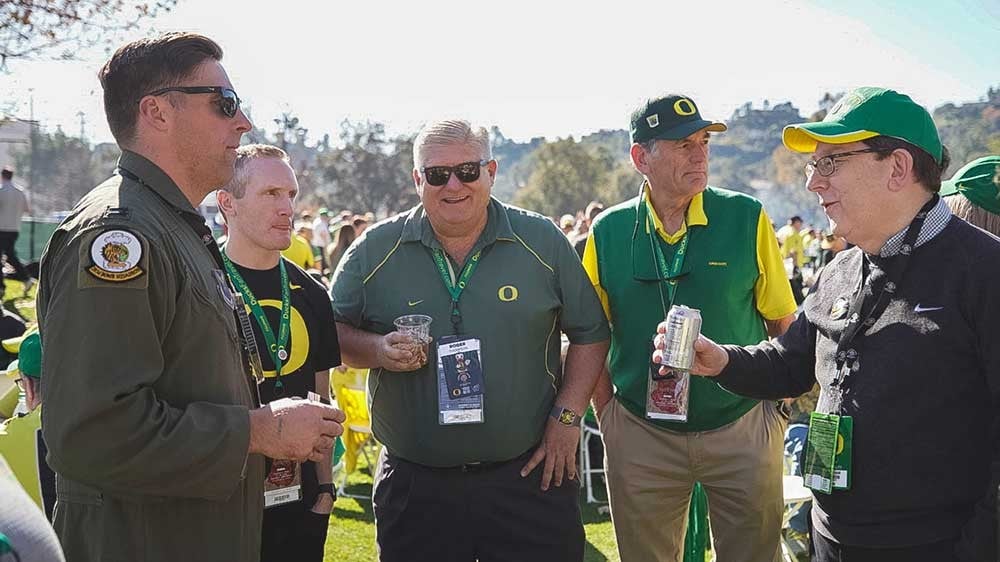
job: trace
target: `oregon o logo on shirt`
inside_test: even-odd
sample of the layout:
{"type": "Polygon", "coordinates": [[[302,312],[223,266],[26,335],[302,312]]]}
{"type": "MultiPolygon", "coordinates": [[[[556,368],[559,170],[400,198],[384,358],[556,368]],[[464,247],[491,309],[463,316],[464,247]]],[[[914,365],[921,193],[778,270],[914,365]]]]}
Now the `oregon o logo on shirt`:
{"type": "Polygon", "coordinates": [[[517,300],[518,296],[518,292],[517,288],[511,285],[506,285],[499,288],[498,293],[498,297],[500,301],[507,302],[511,302],[517,300]]]}
{"type": "Polygon", "coordinates": [[[691,115],[695,114],[697,110],[694,105],[689,99],[685,98],[681,98],[674,103],[673,107],[676,114],[684,116],[691,115]]]}
{"type": "MultiPolygon", "coordinates": [[[[292,373],[303,367],[309,354],[310,346],[309,331],[304,319],[299,311],[293,306],[291,310],[289,343],[291,352],[289,359],[282,369],[283,374],[292,373]]],[[[281,311],[281,301],[272,299],[259,300],[260,307],[270,307],[281,311]]],[[[269,370],[264,373],[265,378],[270,378],[276,375],[275,370],[269,370]]]]}

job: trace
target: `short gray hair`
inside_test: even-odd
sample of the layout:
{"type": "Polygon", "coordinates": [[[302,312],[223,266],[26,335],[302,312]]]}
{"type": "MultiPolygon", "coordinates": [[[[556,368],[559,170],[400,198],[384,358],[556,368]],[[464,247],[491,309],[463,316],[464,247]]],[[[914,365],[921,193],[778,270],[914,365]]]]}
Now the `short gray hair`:
{"type": "Polygon", "coordinates": [[[414,168],[418,170],[421,166],[424,148],[431,146],[477,144],[483,159],[492,160],[492,149],[488,131],[485,127],[472,125],[469,121],[458,119],[449,119],[430,123],[424,126],[414,140],[413,153],[414,168]]]}
{"type": "Polygon", "coordinates": [[[221,188],[231,194],[237,199],[244,197],[248,180],[247,167],[252,160],[264,158],[275,158],[289,164],[288,154],[282,149],[273,145],[255,144],[241,146],[237,148],[233,176],[227,184],[221,188]]]}

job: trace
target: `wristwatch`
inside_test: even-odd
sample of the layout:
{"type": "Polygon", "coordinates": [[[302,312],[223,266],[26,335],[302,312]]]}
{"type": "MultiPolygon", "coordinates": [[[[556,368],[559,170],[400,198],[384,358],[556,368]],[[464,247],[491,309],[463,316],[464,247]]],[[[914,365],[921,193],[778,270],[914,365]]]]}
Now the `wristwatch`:
{"type": "Polygon", "coordinates": [[[335,489],[332,483],[326,483],[324,484],[319,484],[317,489],[319,493],[327,493],[331,495],[335,499],[337,499],[337,494],[335,489]]]}
{"type": "Polygon", "coordinates": [[[579,427],[581,424],[581,418],[577,413],[570,409],[555,404],[550,412],[550,416],[565,425],[579,427]]]}

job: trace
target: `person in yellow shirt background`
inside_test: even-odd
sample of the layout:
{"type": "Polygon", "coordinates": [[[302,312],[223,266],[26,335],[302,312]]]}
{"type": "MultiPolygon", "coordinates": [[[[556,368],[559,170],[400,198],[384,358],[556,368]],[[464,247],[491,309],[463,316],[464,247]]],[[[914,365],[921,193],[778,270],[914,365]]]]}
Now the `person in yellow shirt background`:
{"type": "MultiPolygon", "coordinates": [[[[305,224],[299,223],[295,225],[296,231],[291,238],[291,245],[286,249],[281,252],[282,256],[303,269],[307,271],[314,268],[315,260],[309,238],[303,237],[301,232],[305,224]]],[[[311,231],[311,224],[309,228],[311,231]]]]}
{"type": "Polygon", "coordinates": [[[16,381],[20,394],[17,408],[14,415],[0,425],[0,454],[7,462],[18,481],[35,503],[46,512],[47,517],[51,518],[55,500],[55,476],[45,459],[47,449],[39,431],[41,426],[40,409],[41,339],[36,329],[21,338],[4,341],[5,346],[17,346],[18,359],[12,362],[5,372],[7,376],[16,381]]]}
{"type": "Polygon", "coordinates": [[[803,242],[800,232],[804,221],[798,216],[794,216],[789,219],[788,223],[777,231],[776,236],[780,245],[781,255],[785,262],[786,271],[791,285],[794,298],[797,305],[801,305],[804,300],[803,287],[803,280],[801,269],[806,260],[803,242]]]}

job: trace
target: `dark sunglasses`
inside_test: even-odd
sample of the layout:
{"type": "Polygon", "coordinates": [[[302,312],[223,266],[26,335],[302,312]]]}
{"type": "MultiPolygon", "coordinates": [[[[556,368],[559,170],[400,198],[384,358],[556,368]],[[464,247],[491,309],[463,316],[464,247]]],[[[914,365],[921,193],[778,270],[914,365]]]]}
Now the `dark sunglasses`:
{"type": "Polygon", "coordinates": [[[178,92],[188,94],[217,94],[220,96],[217,102],[219,108],[223,115],[229,118],[235,117],[240,107],[240,100],[235,91],[229,88],[214,86],[178,86],[176,87],[168,87],[156,90],[147,94],[149,96],[158,96],[170,92],[178,92]]]}
{"type": "Polygon", "coordinates": [[[473,161],[463,163],[453,166],[437,166],[425,167],[420,170],[424,176],[428,184],[437,187],[443,186],[448,183],[452,172],[462,183],[470,183],[479,179],[481,172],[481,168],[490,162],[490,160],[482,160],[477,162],[473,161]]]}

